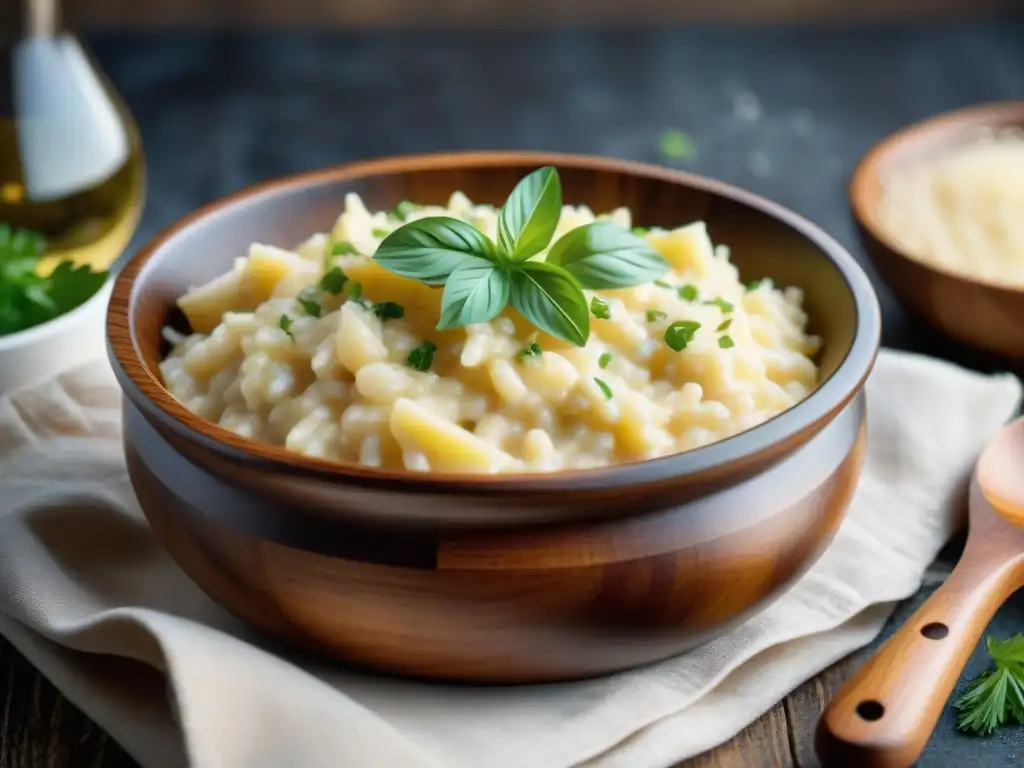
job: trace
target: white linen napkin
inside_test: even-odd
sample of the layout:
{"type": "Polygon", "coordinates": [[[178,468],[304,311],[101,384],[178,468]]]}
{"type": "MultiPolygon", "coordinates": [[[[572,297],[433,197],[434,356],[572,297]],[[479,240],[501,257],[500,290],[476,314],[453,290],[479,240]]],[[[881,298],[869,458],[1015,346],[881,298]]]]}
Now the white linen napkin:
{"type": "Polygon", "coordinates": [[[0,400],[0,630],[72,700],[147,768],[188,765],[197,768],[414,768],[418,766],[556,768],[579,766],[667,767],[724,742],[801,683],[875,637],[896,602],[918,590],[924,571],[955,529],[965,480],[984,442],[1018,409],[1022,386],[1010,375],[978,375],[932,359],[884,351],[868,384],[869,443],[864,473],[847,518],[827,552],[795,586],[764,612],[704,647],[642,669],[578,683],[496,688],[458,687],[375,676],[264,643],[195,588],[153,539],[130,487],[122,456],[118,389],[105,362],[98,362],[0,400]]]}

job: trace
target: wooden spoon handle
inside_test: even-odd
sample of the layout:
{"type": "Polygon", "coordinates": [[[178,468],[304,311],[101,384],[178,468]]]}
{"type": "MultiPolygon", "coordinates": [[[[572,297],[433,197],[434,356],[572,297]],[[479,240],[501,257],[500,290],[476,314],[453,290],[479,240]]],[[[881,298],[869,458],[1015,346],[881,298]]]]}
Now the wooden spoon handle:
{"type": "Polygon", "coordinates": [[[850,766],[869,768],[908,768],[923,750],[964,667],[991,618],[1012,591],[1017,564],[1014,559],[993,558],[991,550],[970,545],[947,582],[934,593],[896,634],[883,644],[876,654],[853,675],[827,706],[820,719],[815,743],[822,764],[831,768],[850,766]]]}

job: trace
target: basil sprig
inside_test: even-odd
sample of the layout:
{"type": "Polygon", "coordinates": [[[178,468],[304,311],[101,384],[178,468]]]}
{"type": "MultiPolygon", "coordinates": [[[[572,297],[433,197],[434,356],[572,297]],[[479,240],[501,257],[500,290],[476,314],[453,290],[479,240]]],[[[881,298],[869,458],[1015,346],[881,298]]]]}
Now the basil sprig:
{"type": "Polygon", "coordinates": [[[590,333],[590,307],[582,291],[633,287],[656,280],[668,270],[667,261],[641,238],[605,219],[574,229],[551,245],[562,210],[561,184],[556,168],[546,166],[527,175],[517,184],[499,212],[497,243],[466,222],[450,217],[429,217],[405,223],[389,234],[379,245],[374,258],[384,269],[431,286],[444,286],[438,331],[490,321],[510,303],[530,323],[550,335],[583,347],[590,333]],[[546,261],[532,258],[549,247],[546,261]]]}

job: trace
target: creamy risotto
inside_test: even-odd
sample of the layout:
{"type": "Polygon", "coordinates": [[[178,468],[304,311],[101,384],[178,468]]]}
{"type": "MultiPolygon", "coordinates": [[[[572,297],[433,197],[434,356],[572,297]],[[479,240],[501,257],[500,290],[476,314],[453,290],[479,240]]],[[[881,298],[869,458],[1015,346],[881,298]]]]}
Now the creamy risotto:
{"type": "MultiPolygon", "coordinates": [[[[768,278],[742,283],[725,247],[712,245],[703,222],[672,229],[632,230],[664,257],[668,269],[658,280],[634,287],[584,292],[591,315],[589,336],[582,347],[540,331],[510,305],[489,321],[438,332],[442,290],[386,270],[373,257],[383,238],[402,224],[432,216],[453,216],[498,241],[499,211],[455,193],[446,207],[402,205],[394,211],[370,213],[358,196],[350,193],[332,232],[315,234],[290,251],[255,243],[228,273],[187,293],[178,303],[193,327],[190,336],[164,331],[173,349],[160,366],[165,386],[186,408],[234,433],[310,456],[380,468],[469,473],[542,472],[595,467],[652,458],[696,448],[751,428],[799,402],[816,386],[818,339],[806,333],[801,290],[776,288],[768,278]]],[[[587,208],[563,206],[553,238],[600,219],[631,228],[630,211],[622,209],[597,217],[587,208]]]]}

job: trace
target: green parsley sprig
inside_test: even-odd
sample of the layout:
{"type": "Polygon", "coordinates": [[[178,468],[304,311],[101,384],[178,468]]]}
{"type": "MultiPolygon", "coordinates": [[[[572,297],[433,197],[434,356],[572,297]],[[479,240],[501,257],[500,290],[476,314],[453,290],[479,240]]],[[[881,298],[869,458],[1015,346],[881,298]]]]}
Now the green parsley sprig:
{"type": "Polygon", "coordinates": [[[1024,633],[999,642],[990,636],[986,641],[987,650],[996,668],[985,673],[973,681],[964,694],[955,701],[954,706],[959,710],[958,725],[961,730],[986,736],[1007,722],[1024,726],[1024,633]]]}
{"type": "Polygon", "coordinates": [[[0,223],[0,336],[16,333],[41,324],[76,309],[98,292],[107,279],[108,271],[93,271],[89,265],[76,265],[71,261],[63,261],[46,277],[38,273],[39,262],[45,254],[45,243],[42,234],[22,229],[13,229],[8,225],[0,223]]]}
{"type": "Polygon", "coordinates": [[[669,269],[666,260],[643,239],[606,219],[570,231],[551,245],[561,212],[562,196],[560,179],[554,167],[543,167],[522,178],[499,211],[497,243],[469,224],[451,217],[427,217],[406,223],[391,232],[380,244],[373,258],[385,269],[428,285],[444,287],[438,331],[490,321],[510,304],[534,326],[555,337],[583,347],[589,337],[591,307],[582,291],[632,287],[657,280],[669,269]],[[532,258],[549,248],[544,261],[532,258]]]}

